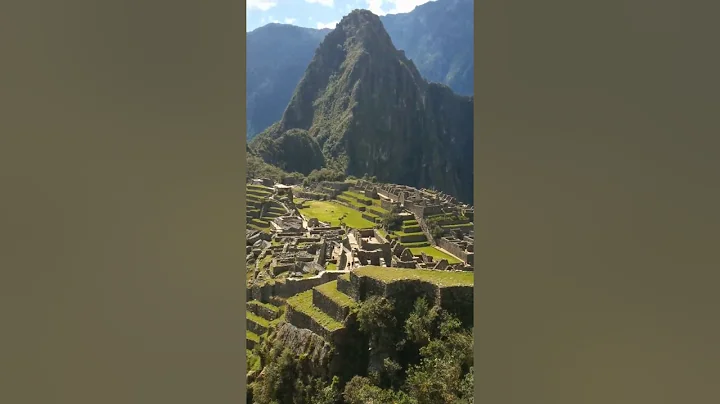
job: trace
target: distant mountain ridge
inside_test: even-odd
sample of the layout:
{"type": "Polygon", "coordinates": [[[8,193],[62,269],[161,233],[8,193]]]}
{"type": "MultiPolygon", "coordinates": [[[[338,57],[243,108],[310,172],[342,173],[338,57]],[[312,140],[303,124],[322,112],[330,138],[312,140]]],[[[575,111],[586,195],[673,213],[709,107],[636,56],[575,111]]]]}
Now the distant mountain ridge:
{"type": "Polygon", "coordinates": [[[272,23],[247,33],[247,73],[246,77],[247,105],[247,125],[248,139],[260,132],[279,119],[295,87],[301,78],[317,47],[330,29],[319,30],[284,24],[272,23]]]}
{"type": "Polygon", "coordinates": [[[454,94],[450,88],[442,84],[427,82],[411,60],[395,48],[379,17],[366,10],[355,10],[348,15],[323,40],[295,90],[281,119],[256,137],[250,144],[251,149],[266,162],[289,172],[297,171],[306,174],[315,169],[331,166],[352,175],[361,176],[365,174],[376,176],[379,181],[403,184],[419,187],[433,187],[456,196],[463,201],[472,203],[473,125],[473,97],[454,94]]]}
{"type": "MultiPolygon", "coordinates": [[[[404,51],[407,57],[412,59],[420,73],[426,80],[447,84],[458,94],[473,95],[473,0],[437,0],[419,6],[409,13],[381,16],[381,20],[395,47],[404,51]]],[[[248,33],[247,42],[247,132],[250,139],[280,119],[298,83],[318,46],[330,29],[321,30],[274,23],[256,29],[248,33]]]]}

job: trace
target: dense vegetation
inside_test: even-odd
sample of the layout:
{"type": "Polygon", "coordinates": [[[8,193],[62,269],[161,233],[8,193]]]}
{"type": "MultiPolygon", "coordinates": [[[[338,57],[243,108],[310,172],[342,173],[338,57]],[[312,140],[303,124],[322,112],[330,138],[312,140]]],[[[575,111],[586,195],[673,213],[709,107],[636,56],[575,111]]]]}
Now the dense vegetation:
{"type": "MultiPolygon", "coordinates": [[[[473,95],[473,0],[438,0],[421,5],[411,12],[380,17],[396,48],[404,50],[407,57],[413,61],[423,77],[429,81],[446,84],[458,94],[473,95]]],[[[247,137],[251,139],[280,119],[318,46],[330,30],[319,30],[280,24],[269,24],[247,34],[247,137]]]]}
{"type": "Polygon", "coordinates": [[[361,404],[372,403],[440,404],[447,403],[473,403],[473,343],[472,330],[463,327],[461,322],[438,307],[431,307],[424,298],[419,298],[409,310],[402,309],[392,301],[381,297],[372,297],[355,309],[359,331],[366,339],[371,356],[367,372],[350,376],[344,380],[339,377],[316,377],[311,374],[308,364],[309,358],[305,355],[298,356],[284,346],[274,346],[272,340],[265,340],[256,350],[260,356],[264,354],[266,366],[261,377],[252,384],[250,393],[254,403],[330,404],[337,403],[361,404]]]}

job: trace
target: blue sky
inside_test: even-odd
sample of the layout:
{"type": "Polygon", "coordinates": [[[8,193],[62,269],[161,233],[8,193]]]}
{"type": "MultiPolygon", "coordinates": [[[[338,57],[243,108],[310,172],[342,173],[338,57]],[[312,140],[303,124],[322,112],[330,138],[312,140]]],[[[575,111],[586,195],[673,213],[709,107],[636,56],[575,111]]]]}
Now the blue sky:
{"type": "Polygon", "coordinates": [[[430,0],[247,0],[247,32],[272,22],[290,24],[304,27],[319,28],[334,28],[337,22],[354,9],[368,9],[378,15],[402,13],[410,12],[417,6],[425,3],[430,0]]]}

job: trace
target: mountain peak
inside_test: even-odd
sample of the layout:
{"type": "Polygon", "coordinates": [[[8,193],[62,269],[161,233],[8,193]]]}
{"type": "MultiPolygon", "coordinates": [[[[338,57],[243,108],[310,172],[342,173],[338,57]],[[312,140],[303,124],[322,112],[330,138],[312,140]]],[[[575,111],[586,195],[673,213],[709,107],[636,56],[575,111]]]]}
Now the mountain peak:
{"type": "Polygon", "coordinates": [[[472,200],[472,139],[472,99],[457,96],[448,87],[426,83],[412,62],[396,49],[380,18],[368,10],[355,10],[343,18],[321,43],[298,85],[281,119],[254,139],[252,146],[265,161],[279,166],[287,171],[297,171],[305,174],[325,166],[331,166],[352,175],[375,175],[380,180],[414,186],[434,186],[465,201],[472,200]]]}

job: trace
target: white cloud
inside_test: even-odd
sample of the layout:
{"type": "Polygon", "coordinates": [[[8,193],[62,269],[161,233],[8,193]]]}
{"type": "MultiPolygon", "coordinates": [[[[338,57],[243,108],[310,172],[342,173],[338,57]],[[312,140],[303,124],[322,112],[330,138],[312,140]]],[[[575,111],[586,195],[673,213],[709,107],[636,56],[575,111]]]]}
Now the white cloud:
{"type": "Polygon", "coordinates": [[[334,0],[304,0],[308,3],[314,3],[319,4],[323,6],[330,7],[334,7],[334,0]]]}
{"type": "Polygon", "coordinates": [[[336,25],[339,22],[337,21],[333,21],[335,22],[330,22],[325,24],[318,22],[315,26],[319,29],[329,28],[330,29],[335,29],[336,25]]]}
{"type": "Polygon", "coordinates": [[[395,14],[402,13],[407,13],[413,10],[417,6],[421,5],[434,0],[366,0],[367,8],[372,12],[377,15],[395,14]]]}
{"type": "Polygon", "coordinates": [[[297,20],[294,18],[285,18],[284,21],[287,24],[292,24],[297,20]]]}
{"type": "Polygon", "coordinates": [[[270,0],[247,0],[246,4],[246,8],[249,10],[256,9],[262,11],[266,11],[276,6],[278,1],[270,0]]]}

